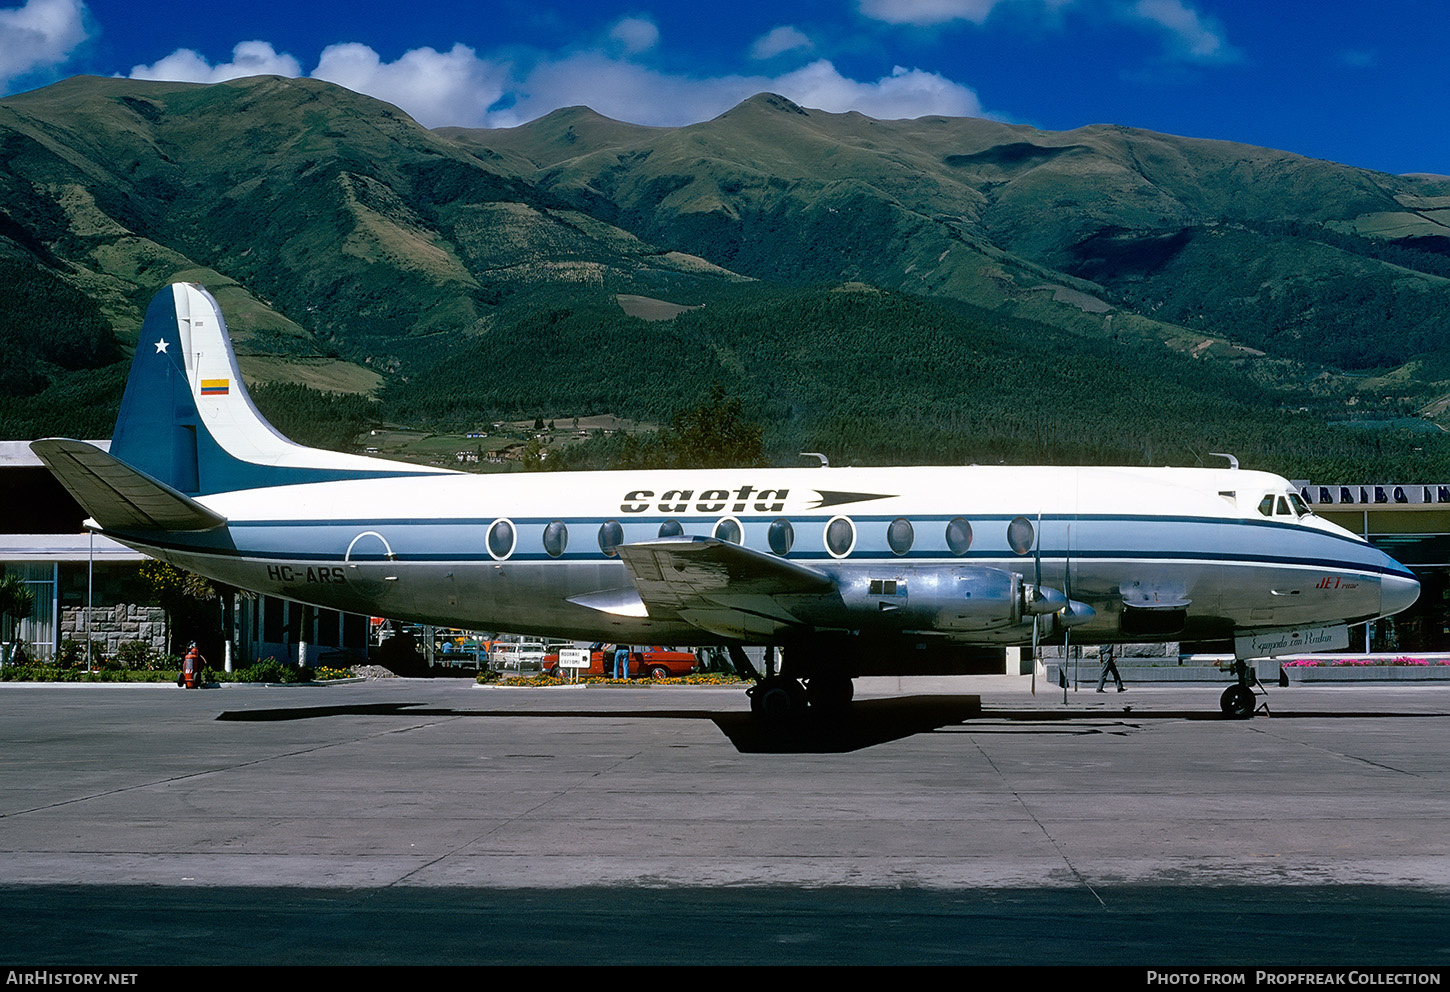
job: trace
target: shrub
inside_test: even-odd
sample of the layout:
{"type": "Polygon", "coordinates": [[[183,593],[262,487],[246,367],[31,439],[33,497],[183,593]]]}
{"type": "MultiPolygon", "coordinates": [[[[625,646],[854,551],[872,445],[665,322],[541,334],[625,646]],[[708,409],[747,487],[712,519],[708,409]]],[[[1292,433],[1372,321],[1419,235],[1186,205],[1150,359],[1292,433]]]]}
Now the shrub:
{"type": "MultiPolygon", "coordinates": [[[[84,642],[68,637],[62,641],[56,660],[57,667],[65,668],[69,667],[84,668],[86,664],[86,647],[84,642]]],[[[104,651],[106,645],[101,641],[92,641],[90,659],[93,670],[105,670],[117,668],[113,660],[106,658],[104,651]]]]}
{"type": "Polygon", "coordinates": [[[130,640],[121,643],[118,647],[115,656],[116,660],[124,670],[146,670],[156,668],[161,656],[156,652],[145,642],[138,640],[130,640]]]}
{"type": "Polygon", "coordinates": [[[290,666],[284,666],[273,658],[261,659],[237,673],[237,681],[251,683],[295,683],[301,680],[298,670],[290,666]]]}

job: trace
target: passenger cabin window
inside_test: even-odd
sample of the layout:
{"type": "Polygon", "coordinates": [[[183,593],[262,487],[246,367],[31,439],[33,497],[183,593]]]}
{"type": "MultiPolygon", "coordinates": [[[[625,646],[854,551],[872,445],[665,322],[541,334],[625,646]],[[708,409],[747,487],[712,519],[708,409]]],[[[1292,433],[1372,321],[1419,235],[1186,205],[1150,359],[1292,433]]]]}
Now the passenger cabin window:
{"type": "Polygon", "coordinates": [[[622,524],[616,520],[610,520],[601,525],[599,530],[598,541],[601,551],[605,554],[612,557],[617,555],[618,546],[623,543],[623,535],[622,524]]]}
{"type": "Polygon", "coordinates": [[[1007,537],[1008,544],[1012,551],[1020,556],[1024,556],[1031,552],[1036,541],[1035,530],[1032,524],[1027,518],[1019,516],[1015,518],[1008,524],[1007,537]]]}
{"type": "Polygon", "coordinates": [[[719,540],[734,544],[741,544],[743,535],[742,528],[738,521],[732,517],[726,517],[719,520],[714,529],[714,536],[719,540]]]}
{"type": "Polygon", "coordinates": [[[893,553],[899,556],[907,554],[912,548],[914,537],[914,531],[910,522],[904,518],[896,518],[887,528],[887,542],[890,549],[893,553]]]}
{"type": "Polygon", "coordinates": [[[514,550],[516,539],[516,534],[512,523],[503,517],[493,523],[488,531],[486,540],[489,553],[494,559],[499,560],[508,558],[514,550]]]}
{"type": "Polygon", "coordinates": [[[793,527],[789,520],[782,518],[773,521],[768,530],[768,543],[773,553],[782,557],[789,553],[793,545],[794,537],[793,527]]]}
{"type": "Polygon", "coordinates": [[[567,547],[568,537],[567,527],[562,520],[554,520],[546,526],[543,535],[543,544],[546,551],[550,556],[556,558],[562,555],[567,547]]]}
{"type": "Polygon", "coordinates": [[[657,535],[662,538],[683,536],[684,531],[682,525],[676,520],[672,519],[668,519],[661,524],[657,535]]]}
{"type": "Polygon", "coordinates": [[[948,523],[945,536],[949,550],[955,555],[965,555],[971,546],[973,535],[970,523],[962,517],[956,517],[948,523]]]}
{"type": "Polygon", "coordinates": [[[838,516],[828,522],[825,533],[825,543],[828,553],[837,558],[845,557],[853,550],[856,538],[854,524],[846,517],[838,516]]]}

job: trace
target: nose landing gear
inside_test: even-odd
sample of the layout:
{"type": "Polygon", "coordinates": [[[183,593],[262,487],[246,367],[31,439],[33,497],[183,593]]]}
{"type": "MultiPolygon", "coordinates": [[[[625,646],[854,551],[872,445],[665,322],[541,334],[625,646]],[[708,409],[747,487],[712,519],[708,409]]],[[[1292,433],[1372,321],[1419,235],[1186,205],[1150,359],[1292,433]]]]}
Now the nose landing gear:
{"type": "MultiPolygon", "coordinates": [[[[1255,714],[1258,704],[1254,687],[1258,686],[1262,692],[1262,687],[1253,671],[1244,659],[1236,659],[1233,665],[1233,671],[1238,680],[1236,684],[1229,686],[1222,695],[1220,701],[1221,711],[1228,717],[1234,719],[1249,719],[1255,714]]],[[[1267,702],[1263,706],[1267,713],[1267,702]]]]}

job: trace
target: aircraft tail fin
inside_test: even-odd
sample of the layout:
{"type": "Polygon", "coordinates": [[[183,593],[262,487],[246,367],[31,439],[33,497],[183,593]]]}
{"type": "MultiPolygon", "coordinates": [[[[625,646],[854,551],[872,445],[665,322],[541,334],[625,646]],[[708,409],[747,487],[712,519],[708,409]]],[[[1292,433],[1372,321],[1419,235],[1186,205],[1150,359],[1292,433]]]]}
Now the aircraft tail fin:
{"type": "Polygon", "coordinates": [[[111,455],[183,495],[201,495],[260,487],[342,479],[429,474],[449,471],[302,446],[285,438],[260,415],[244,385],[220,308],[214,297],[198,284],[176,283],[157,293],[147,311],[112,439],[111,455]]]}
{"type": "Polygon", "coordinates": [[[31,449],[89,514],[107,531],[146,530],[204,531],[224,526],[226,518],[203,506],[198,502],[86,442],[68,439],[52,438],[31,442],[31,449]]]}

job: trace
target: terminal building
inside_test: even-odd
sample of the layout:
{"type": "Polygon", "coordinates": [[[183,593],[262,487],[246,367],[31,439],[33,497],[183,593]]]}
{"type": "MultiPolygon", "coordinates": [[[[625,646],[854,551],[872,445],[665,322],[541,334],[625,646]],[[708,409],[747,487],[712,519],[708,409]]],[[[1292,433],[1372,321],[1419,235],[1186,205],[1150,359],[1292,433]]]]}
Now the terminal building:
{"type": "MultiPolygon", "coordinates": [[[[86,629],[105,652],[114,652],[123,640],[142,640],[158,651],[166,650],[164,615],[137,574],[145,557],[104,537],[87,535],[81,524],[86,515],[22,441],[0,442],[0,568],[26,580],[35,596],[32,615],[0,631],[0,642],[19,635],[32,658],[55,658],[68,638],[84,643],[86,629]]],[[[1301,481],[1294,484],[1315,513],[1363,537],[1412,570],[1421,583],[1421,597],[1408,611],[1352,630],[1351,651],[1390,653],[1450,652],[1450,484],[1335,484],[1301,481]]],[[[367,660],[368,618],[305,606],[276,597],[242,596],[228,612],[229,650],[243,663],[268,657],[296,662],[299,645],[306,645],[308,664],[350,664],[367,660]]],[[[220,651],[207,656],[220,666],[220,651]]]]}
{"type": "MultiPolygon", "coordinates": [[[[19,637],[31,659],[50,659],[59,656],[67,639],[83,645],[87,638],[105,655],[113,658],[121,643],[139,640],[158,653],[168,652],[165,611],[151,602],[151,591],[138,572],[146,556],[103,536],[89,534],[82,526],[86,514],[21,440],[0,442],[0,571],[17,575],[28,584],[35,600],[30,616],[17,623],[5,617],[0,643],[19,637]]],[[[244,663],[267,658],[296,663],[300,645],[305,645],[308,665],[347,665],[367,661],[369,618],[306,606],[275,597],[247,595],[217,605],[217,631],[229,628],[220,644],[201,646],[209,661],[219,669],[229,657],[244,663]]],[[[109,441],[92,442],[108,450],[109,441]]]]}
{"type": "Polygon", "coordinates": [[[1351,649],[1387,653],[1450,652],[1450,484],[1328,484],[1298,482],[1294,483],[1315,513],[1363,537],[1413,571],[1421,584],[1421,596],[1411,608],[1393,617],[1383,619],[1351,633],[1351,649]]]}

